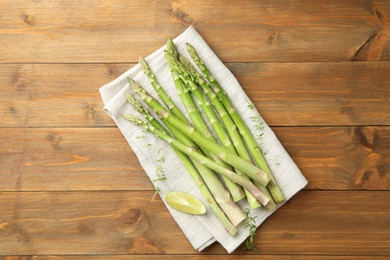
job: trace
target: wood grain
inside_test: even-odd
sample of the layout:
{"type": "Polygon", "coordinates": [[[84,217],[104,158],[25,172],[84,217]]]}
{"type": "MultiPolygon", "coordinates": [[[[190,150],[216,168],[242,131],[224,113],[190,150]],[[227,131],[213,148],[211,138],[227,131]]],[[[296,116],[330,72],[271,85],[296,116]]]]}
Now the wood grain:
{"type": "MultiPolygon", "coordinates": [[[[5,254],[40,255],[51,254],[181,254],[196,253],[186,239],[160,200],[150,203],[153,192],[134,192],[114,191],[110,192],[23,192],[1,193],[0,200],[2,207],[0,237],[0,253],[5,254]]],[[[260,254],[276,254],[381,255],[390,253],[389,192],[332,192],[308,191],[300,193],[278,211],[258,229],[256,243],[260,254]]],[[[216,244],[206,250],[203,254],[221,254],[225,253],[222,247],[216,244]]],[[[240,253],[241,248],[235,252],[240,253]]]]}
{"type": "Polygon", "coordinates": [[[282,1],[270,2],[247,1],[243,3],[235,1],[203,1],[200,6],[197,1],[123,1],[117,0],[111,1],[97,0],[81,2],[70,2],[66,0],[21,2],[15,1],[3,1],[0,5],[0,10],[8,10],[1,15],[0,36],[2,43],[0,62],[123,62],[136,61],[139,55],[145,56],[163,45],[168,37],[175,37],[192,23],[224,62],[248,62],[325,61],[374,60],[390,60],[389,26],[390,6],[387,0],[365,1],[334,0],[330,1],[291,1],[287,4],[282,1]]]}
{"type": "MultiPolygon", "coordinates": [[[[139,164],[138,160],[117,128],[102,128],[8,129],[0,129],[0,135],[4,140],[0,149],[0,168],[4,174],[0,174],[0,190],[5,191],[83,190],[150,190],[154,188],[139,164]]],[[[368,127],[277,127],[273,128],[282,143],[309,181],[307,189],[340,190],[390,190],[390,127],[368,127]]]]}
{"type": "Polygon", "coordinates": [[[20,1],[0,1],[0,196],[0,260],[123,259],[242,259],[388,259],[390,250],[390,0],[379,0],[227,1],[219,0],[191,1],[175,0],[147,1],[95,0],[82,1],[48,0],[20,1]],[[98,89],[135,65],[139,56],[147,56],[190,25],[194,26],[210,46],[233,73],[308,180],[308,186],[277,211],[258,229],[255,241],[258,251],[241,257],[242,246],[229,256],[220,245],[214,244],[200,254],[193,249],[159,198],[152,203],[153,187],[140,166],[138,160],[112,121],[104,112],[98,89]]]}
{"type": "MultiPolygon", "coordinates": [[[[202,259],[220,260],[222,255],[207,255],[203,254],[197,255],[132,255],[100,255],[85,255],[79,256],[75,255],[69,256],[64,255],[60,256],[7,256],[1,257],[0,255],[0,260],[70,260],[77,260],[81,259],[83,260],[104,259],[123,260],[127,259],[144,260],[155,259],[170,260],[174,257],[178,259],[189,260],[204,260],[202,259]]],[[[346,256],[312,255],[266,255],[262,254],[260,259],[271,260],[282,260],[286,259],[299,260],[327,260],[331,259],[336,260],[347,260],[351,259],[355,260],[377,260],[388,259],[383,256],[346,256]]],[[[231,260],[235,259],[240,260],[248,260],[259,259],[259,255],[224,255],[223,259],[231,260]]]]}
{"type": "Polygon", "coordinates": [[[390,64],[380,62],[368,63],[299,63],[265,64],[258,63],[248,64],[229,64],[229,68],[238,79],[247,94],[256,105],[259,111],[266,121],[271,125],[286,126],[297,125],[301,126],[306,125],[387,125],[390,120],[390,72],[390,64]]]}
{"type": "MultiPolygon", "coordinates": [[[[343,125],[390,125],[390,62],[338,63],[257,63],[253,64],[237,63],[228,65],[267,122],[272,126],[343,125]]],[[[0,127],[35,127],[114,126],[112,120],[105,114],[100,96],[98,92],[99,87],[109,82],[127,70],[132,64],[18,64],[6,65],[2,64],[0,68],[0,85],[2,92],[0,99],[0,127]]]]}
{"type": "Polygon", "coordinates": [[[68,128],[66,129],[0,129],[0,135],[4,141],[0,151],[0,167],[3,171],[0,176],[1,190],[103,190],[152,190],[152,185],[141,167],[136,156],[131,150],[128,144],[121,134],[118,129],[111,128],[89,129],[84,128],[80,129],[68,128]]]}

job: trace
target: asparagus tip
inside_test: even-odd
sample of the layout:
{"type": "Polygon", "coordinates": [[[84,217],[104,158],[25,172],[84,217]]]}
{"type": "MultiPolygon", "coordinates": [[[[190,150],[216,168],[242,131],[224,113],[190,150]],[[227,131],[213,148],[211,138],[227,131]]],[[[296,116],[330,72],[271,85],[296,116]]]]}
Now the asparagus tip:
{"type": "Polygon", "coordinates": [[[145,112],[144,111],[144,110],[141,104],[134,96],[129,93],[126,92],[126,95],[128,103],[131,104],[134,109],[141,113],[145,112]]]}
{"type": "Polygon", "coordinates": [[[141,97],[141,99],[143,99],[142,96],[148,96],[148,94],[139,83],[129,77],[127,78],[130,85],[130,89],[131,87],[133,91],[141,97]]]}
{"type": "Polygon", "coordinates": [[[170,52],[175,59],[178,59],[178,53],[176,47],[174,43],[171,39],[168,39],[167,44],[166,51],[170,52]]]}
{"type": "Polygon", "coordinates": [[[179,60],[182,65],[190,72],[192,73],[193,71],[193,67],[189,60],[184,56],[183,55],[179,55],[179,60]]]}
{"type": "Polygon", "coordinates": [[[180,54],[179,55],[179,60],[183,65],[187,67],[189,61],[188,60],[186,57],[180,54]]]}
{"type": "Polygon", "coordinates": [[[186,43],[187,50],[194,62],[199,66],[204,66],[203,62],[195,48],[190,44],[188,43],[186,43]]]}
{"type": "Polygon", "coordinates": [[[127,79],[130,84],[134,84],[135,81],[131,78],[129,77],[127,77],[127,79]]]}
{"type": "Polygon", "coordinates": [[[134,124],[141,126],[146,124],[147,123],[140,118],[136,116],[129,114],[122,114],[121,116],[125,119],[129,121],[134,124]]]}
{"type": "Polygon", "coordinates": [[[129,77],[127,78],[130,85],[130,87],[134,89],[135,92],[136,90],[137,89],[141,88],[141,87],[136,81],[129,77]]]}
{"type": "Polygon", "coordinates": [[[126,92],[125,94],[127,99],[129,103],[132,103],[134,99],[134,98],[130,93],[126,92]]]}
{"type": "Polygon", "coordinates": [[[146,61],[140,56],[139,59],[139,61],[141,68],[145,70],[146,69],[148,69],[148,65],[146,61]]]}
{"type": "Polygon", "coordinates": [[[176,59],[174,55],[171,51],[167,50],[164,51],[166,59],[166,60],[169,66],[172,67],[172,66],[176,68],[177,67],[176,64],[176,59]]]}
{"type": "Polygon", "coordinates": [[[187,49],[190,54],[193,53],[197,53],[195,49],[190,43],[186,43],[186,45],[187,49]]]}

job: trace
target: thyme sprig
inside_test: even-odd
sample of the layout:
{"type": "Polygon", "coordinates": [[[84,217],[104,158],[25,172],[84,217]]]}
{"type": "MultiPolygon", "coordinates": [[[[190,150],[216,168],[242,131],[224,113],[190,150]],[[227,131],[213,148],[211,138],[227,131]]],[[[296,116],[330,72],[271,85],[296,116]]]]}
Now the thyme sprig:
{"type": "Polygon", "coordinates": [[[245,98],[245,99],[247,103],[247,107],[250,109],[254,109],[255,107],[255,103],[251,102],[249,99],[245,98]]]}
{"type": "Polygon", "coordinates": [[[257,140],[261,140],[264,134],[263,130],[264,128],[264,122],[261,118],[260,116],[251,116],[250,119],[253,124],[254,122],[253,126],[255,133],[255,139],[257,140]]]}
{"type": "Polygon", "coordinates": [[[245,253],[251,250],[257,251],[256,247],[255,249],[254,239],[256,232],[257,227],[256,226],[256,220],[257,216],[251,216],[251,212],[249,208],[245,208],[244,210],[245,216],[246,214],[246,219],[244,223],[244,228],[248,229],[249,231],[249,236],[245,242],[245,248],[244,253],[245,253]]]}
{"type": "Polygon", "coordinates": [[[153,201],[156,195],[161,191],[159,186],[161,182],[165,181],[167,179],[166,174],[164,167],[164,165],[166,161],[165,157],[162,155],[161,154],[163,148],[159,148],[158,150],[157,148],[157,153],[159,156],[158,160],[157,158],[156,161],[157,164],[156,169],[156,174],[157,178],[152,181],[155,183],[155,192],[153,196],[151,201],[153,201]]]}

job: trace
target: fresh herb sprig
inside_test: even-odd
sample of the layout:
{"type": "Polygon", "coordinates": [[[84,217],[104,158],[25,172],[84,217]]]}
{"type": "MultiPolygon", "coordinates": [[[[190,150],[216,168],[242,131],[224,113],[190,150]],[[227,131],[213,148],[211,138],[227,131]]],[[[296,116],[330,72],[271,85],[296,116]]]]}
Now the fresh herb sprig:
{"type": "Polygon", "coordinates": [[[153,196],[151,201],[153,201],[156,195],[161,192],[159,184],[167,179],[166,174],[164,167],[165,162],[165,158],[162,154],[161,156],[161,150],[162,152],[163,148],[159,148],[158,150],[157,148],[157,153],[159,156],[159,157],[156,161],[157,164],[156,169],[156,174],[157,178],[152,181],[155,183],[155,192],[153,196]]]}
{"type": "Polygon", "coordinates": [[[264,134],[263,130],[264,128],[264,123],[260,116],[251,116],[250,119],[253,124],[253,126],[252,126],[255,130],[255,139],[257,140],[261,140],[264,134]]]}
{"type": "Polygon", "coordinates": [[[247,103],[247,107],[252,110],[255,108],[255,103],[251,102],[249,99],[245,98],[245,99],[247,103]]]}
{"type": "Polygon", "coordinates": [[[256,220],[257,216],[251,216],[251,211],[249,208],[245,208],[244,210],[245,216],[246,214],[246,219],[244,223],[244,228],[248,229],[249,231],[249,236],[246,241],[245,244],[245,249],[244,253],[245,253],[251,250],[257,251],[256,247],[255,249],[254,239],[256,232],[257,227],[256,226],[256,220]]]}

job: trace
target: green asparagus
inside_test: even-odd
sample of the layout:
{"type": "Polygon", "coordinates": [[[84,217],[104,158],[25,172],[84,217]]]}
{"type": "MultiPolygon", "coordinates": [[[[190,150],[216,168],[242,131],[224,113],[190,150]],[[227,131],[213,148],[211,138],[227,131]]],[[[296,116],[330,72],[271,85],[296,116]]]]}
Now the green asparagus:
{"type": "Polygon", "coordinates": [[[254,165],[250,162],[232,153],[225,148],[217,144],[209,142],[209,140],[203,136],[203,134],[198,131],[191,125],[185,123],[175,116],[168,110],[164,107],[148,93],[136,82],[129,78],[129,82],[135,93],[152,109],[156,112],[159,117],[164,119],[171,124],[196,143],[196,144],[214,154],[227,163],[238,169],[243,173],[247,175],[253,179],[259,182],[263,185],[267,185],[269,180],[269,176],[263,171],[254,165]]]}
{"type": "MultiPolygon", "coordinates": [[[[203,134],[210,142],[217,143],[198,109],[193,101],[188,89],[185,86],[179,74],[177,63],[178,54],[176,48],[174,44],[171,40],[168,40],[166,49],[165,54],[168,65],[171,71],[172,77],[178,92],[178,94],[182,101],[193,123],[195,128],[203,134]]],[[[227,178],[223,176],[223,179],[232,196],[234,201],[238,201],[244,198],[245,194],[240,186],[231,181],[227,178]]],[[[214,155],[203,149],[203,152],[210,158],[212,158],[226,168],[230,168],[230,166],[217,159],[214,155]]]]}
{"type": "MultiPolygon", "coordinates": [[[[237,127],[231,118],[223,105],[206,81],[203,78],[200,74],[184,56],[180,55],[180,60],[182,65],[186,68],[188,73],[192,76],[196,83],[200,86],[211,102],[215,109],[219,115],[224,125],[228,132],[234,146],[239,156],[246,160],[251,161],[252,159],[238,131],[237,127]]],[[[254,184],[266,195],[270,196],[268,189],[259,183],[254,180],[254,184]]],[[[275,202],[272,199],[265,207],[267,211],[273,210],[276,206],[275,202]]],[[[247,195],[248,202],[252,210],[258,206],[253,202],[254,198],[247,195]]]]}
{"type": "Polygon", "coordinates": [[[270,179],[268,187],[276,203],[279,203],[285,201],[285,198],[276,182],[262,153],[250,131],[245,122],[239,114],[230,100],[230,99],[218,82],[206,66],[193,46],[187,43],[187,49],[189,53],[192,58],[204,75],[210,84],[212,89],[221,101],[235,123],[238,128],[241,135],[244,139],[255,161],[260,168],[267,173],[270,179]]]}

